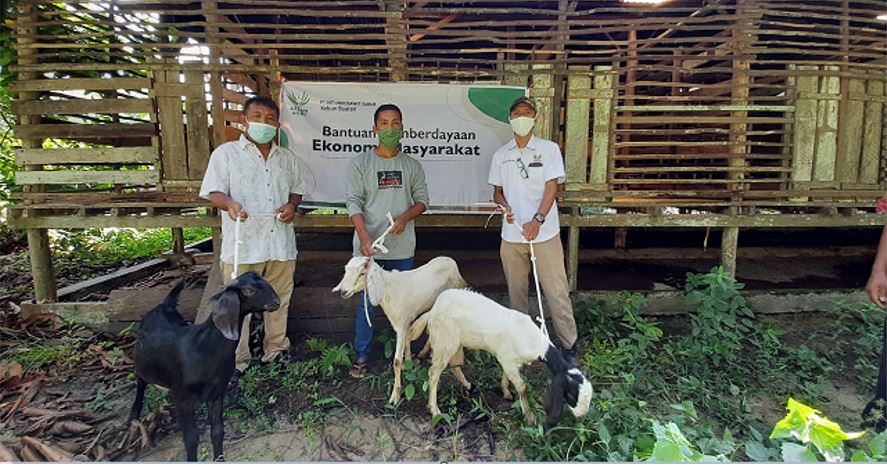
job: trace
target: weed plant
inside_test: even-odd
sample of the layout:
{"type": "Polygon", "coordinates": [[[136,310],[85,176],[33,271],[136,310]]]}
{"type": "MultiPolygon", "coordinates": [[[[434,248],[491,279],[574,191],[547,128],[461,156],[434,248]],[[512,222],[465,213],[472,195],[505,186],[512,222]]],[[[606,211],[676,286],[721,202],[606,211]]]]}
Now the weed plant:
{"type": "MultiPolygon", "coordinates": [[[[782,338],[790,331],[754,314],[739,292],[743,286],[718,267],[706,274],[688,274],[684,293],[688,314],[688,331],[662,332],[663,321],[639,315],[644,300],[636,294],[622,293],[611,304],[597,299],[578,300],[574,305],[584,366],[596,389],[592,410],[581,421],[565,417],[560,425],[544,433],[540,427],[516,426],[514,415],[496,416],[494,420],[511,445],[521,447],[531,461],[748,461],[782,461],[782,444],[761,434],[772,429],[751,410],[754,399],[785,400],[793,394],[814,401],[826,401],[821,382],[837,370],[857,373],[856,380],[866,387],[874,382],[877,345],[881,314],[875,309],[837,305],[832,324],[808,335],[809,344],[791,345],[782,338]]],[[[877,451],[862,449],[850,454],[877,456],[877,451]]]]}

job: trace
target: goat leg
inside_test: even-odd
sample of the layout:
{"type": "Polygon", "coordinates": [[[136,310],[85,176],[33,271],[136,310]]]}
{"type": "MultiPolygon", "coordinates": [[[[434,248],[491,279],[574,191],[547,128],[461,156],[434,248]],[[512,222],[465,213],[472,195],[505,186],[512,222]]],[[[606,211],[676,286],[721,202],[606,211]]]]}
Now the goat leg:
{"type": "Polygon", "coordinates": [[[507,375],[503,370],[503,373],[501,381],[501,386],[504,400],[513,400],[513,397],[509,389],[509,380],[507,375]]]}
{"type": "Polygon", "coordinates": [[[223,456],[223,444],[224,432],[223,409],[224,394],[216,399],[208,402],[208,409],[209,419],[211,426],[211,439],[212,443],[214,460],[219,461],[223,456]]]}
{"type": "Polygon", "coordinates": [[[464,352],[463,347],[460,346],[456,352],[450,359],[448,363],[457,381],[462,385],[464,389],[470,391],[472,387],[470,383],[465,376],[462,370],[462,366],[464,365],[464,352]]]}
{"type": "Polygon", "coordinates": [[[437,404],[437,391],[440,377],[447,363],[440,364],[434,357],[435,360],[429,370],[429,388],[428,407],[432,416],[436,416],[441,413],[437,404]]]}
{"type": "Polygon", "coordinates": [[[197,462],[197,455],[199,435],[196,425],[196,421],[194,413],[196,404],[194,400],[188,399],[177,399],[175,401],[180,430],[182,431],[183,441],[185,445],[187,461],[192,462],[197,462]]]}
{"type": "Polygon", "coordinates": [[[139,419],[143,405],[144,400],[144,396],[147,386],[147,382],[140,377],[137,377],[136,397],[133,403],[128,421],[128,424],[132,423],[132,421],[139,419]]]}
{"type": "Polygon", "coordinates": [[[400,401],[401,387],[401,373],[403,365],[403,357],[409,346],[406,342],[406,336],[409,330],[401,328],[396,331],[396,340],[393,367],[394,377],[394,383],[389,401],[390,404],[395,405],[400,401]]]}
{"type": "Polygon", "coordinates": [[[508,378],[514,385],[516,390],[517,390],[521,409],[526,418],[529,425],[534,426],[536,425],[536,418],[534,413],[530,409],[526,392],[526,387],[519,372],[514,368],[502,368],[508,378]]]}

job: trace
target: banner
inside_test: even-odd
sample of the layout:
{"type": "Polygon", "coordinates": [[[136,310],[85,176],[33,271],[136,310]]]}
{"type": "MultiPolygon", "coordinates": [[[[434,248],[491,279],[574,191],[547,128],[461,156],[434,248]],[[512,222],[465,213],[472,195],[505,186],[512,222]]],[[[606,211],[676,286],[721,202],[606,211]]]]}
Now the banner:
{"type": "Polygon", "coordinates": [[[468,210],[478,203],[489,203],[492,198],[492,188],[487,181],[493,153],[513,137],[508,121],[508,110],[512,101],[525,94],[525,88],[512,86],[403,83],[341,83],[285,82],[281,92],[281,123],[280,144],[291,149],[301,160],[306,173],[306,194],[302,204],[313,205],[344,204],[345,173],[353,157],[376,146],[378,140],[372,131],[374,110],[380,105],[390,103],[397,105],[403,113],[404,135],[401,144],[401,152],[420,161],[425,171],[432,210],[468,210]]]}

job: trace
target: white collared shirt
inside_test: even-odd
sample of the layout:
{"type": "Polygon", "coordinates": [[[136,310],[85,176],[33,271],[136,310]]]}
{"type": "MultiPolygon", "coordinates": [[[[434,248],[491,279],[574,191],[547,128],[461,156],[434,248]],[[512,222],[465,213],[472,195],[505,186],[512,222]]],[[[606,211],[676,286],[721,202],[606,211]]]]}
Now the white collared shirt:
{"type": "MultiPolygon", "coordinates": [[[[505,197],[511,208],[518,226],[530,221],[539,210],[546,181],[556,179],[558,184],[565,182],[565,174],[563,160],[560,149],[554,142],[532,136],[525,148],[518,148],[515,140],[510,141],[495,152],[493,156],[488,181],[492,186],[501,186],[505,197]]],[[[541,226],[535,242],[547,241],[559,233],[559,219],[556,201],[548,212],[545,221],[541,226]]],[[[504,241],[515,243],[527,243],[520,230],[513,225],[503,222],[501,236],[504,241]]]]}
{"type": "MultiPolygon", "coordinates": [[[[289,201],[290,194],[304,194],[301,165],[296,155],[288,149],[273,144],[268,159],[264,159],[256,145],[242,135],[239,140],[224,143],[213,151],[199,193],[200,197],[208,200],[211,192],[221,192],[242,205],[249,217],[240,224],[239,264],[247,264],[274,261],[295,260],[297,255],[295,233],[292,224],[283,224],[276,219],[277,210],[289,201]]],[[[222,236],[221,261],[228,263],[234,263],[235,222],[224,211],[221,215],[222,221],[222,236]]]]}

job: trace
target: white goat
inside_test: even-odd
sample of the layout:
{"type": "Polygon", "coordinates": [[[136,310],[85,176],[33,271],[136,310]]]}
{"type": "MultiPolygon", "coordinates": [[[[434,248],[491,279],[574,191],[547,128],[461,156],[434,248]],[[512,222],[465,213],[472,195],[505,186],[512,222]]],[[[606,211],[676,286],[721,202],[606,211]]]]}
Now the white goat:
{"type": "Polygon", "coordinates": [[[464,360],[463,348],[486,350],[496,357],[503,369],[502,388],[505,399],[513,399],[507,385],[510,379],[518,393],[522,411],[531,426],[536,424],[535,415],[530,411],[525,386],[519,371],[519,367],[542,358],[551,372],[552,382],[545,396],[546,423],[548,429],[559,421],[565,399],[575,417],[582,417],[587,413],[593,393],[592,385],[578,368],[570,366],[560,351],[548,339],[541,336],[541,331],[526,314],[507,308],[480,294],[469,290],[457,289],[442,292],[429,312],[418,318],[411,326],[410,339],[415,340],[427,329],[429,337],[425,350],[433,350],[432,365],[429,371],[429,394],[428,407],[433,416],[441,413],[437,405],[437,388],[442,371],[450,364],[458,381],[467,389],[472,388],[460,368],[464,360]]]}
{"type": "Polygon", "coordinates": [[[467,286],[459,272],[458,266],[452,258],[442,256],[433,259],[419,268],[408,271],[387,271],[373,261],[371,257],[354,257],[345,265],[345,274],[340,282],[332,291],[341,293],[345,299],[365,289],[370,303],[375,306],[380,305],[396,333],[396,342],[394,354],[394,384],[389,402],[396,405],[400,400],[401,382],[401,373],[403,358],[411,358],[407,337],[410,324],[421,314],[430,309],[441,292],[451,288],[463,288],[467,286]]]}

